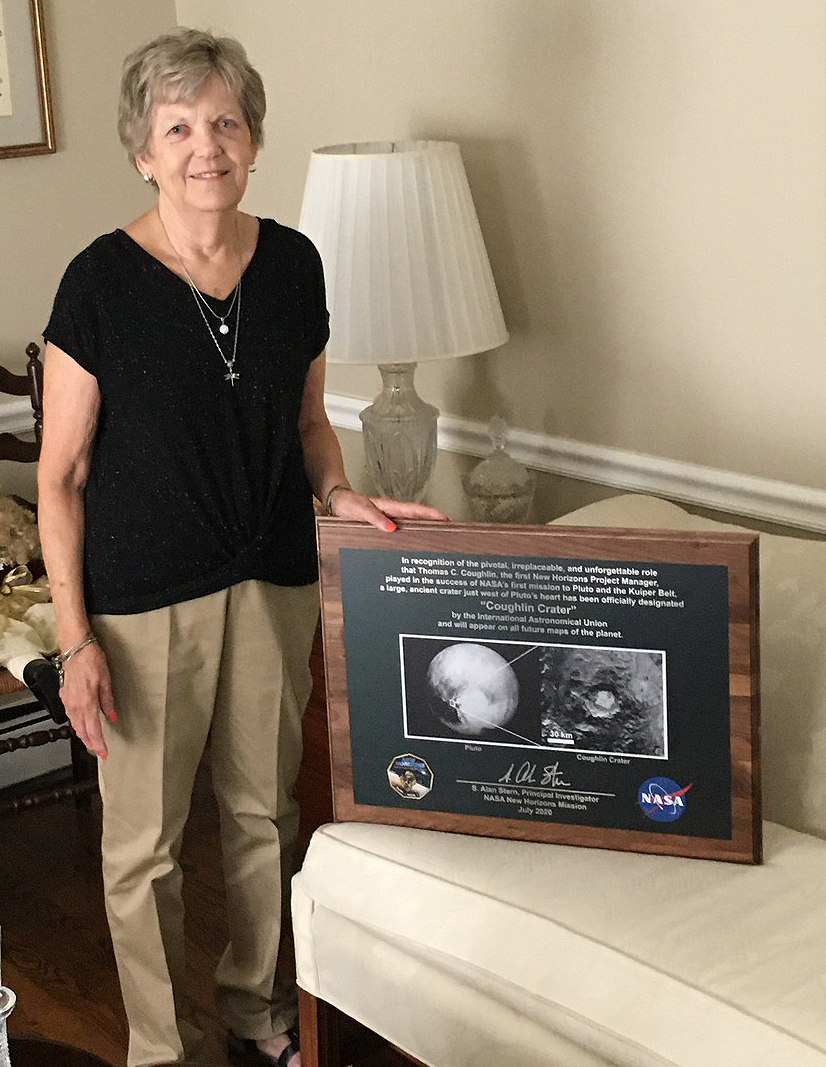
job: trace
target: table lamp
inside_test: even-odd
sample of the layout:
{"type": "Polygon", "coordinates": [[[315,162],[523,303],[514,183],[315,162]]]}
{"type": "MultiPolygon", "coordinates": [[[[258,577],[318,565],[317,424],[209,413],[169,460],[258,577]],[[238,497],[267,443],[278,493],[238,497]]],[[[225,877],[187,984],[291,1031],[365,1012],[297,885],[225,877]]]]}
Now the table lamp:
{"type": "Polygon", "coordinates": [[[348,143],[316,149],[311,156],[298,228],[314,242],[323,261],[332,331],[327,351],[330,363],[378,364],[383,384],[381,395],[361,413],[367,469],[380,494],[394,499],[421,500],[436,459],[438,409],[419,398],[412,379],[419,361],[453,358],[487,351],[505,343],[508,335],[457,143],[434,141],[348,143]]]}

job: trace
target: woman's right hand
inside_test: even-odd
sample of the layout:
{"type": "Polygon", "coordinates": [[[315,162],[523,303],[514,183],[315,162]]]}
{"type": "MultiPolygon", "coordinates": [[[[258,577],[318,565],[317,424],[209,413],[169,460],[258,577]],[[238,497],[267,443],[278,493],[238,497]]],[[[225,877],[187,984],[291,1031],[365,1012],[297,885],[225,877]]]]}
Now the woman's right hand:
{"type": "Polygon", "coordinates": [[[74,732],[90,753],[106,760],[108,753],[101,726],[101,714],[113,723],[117,721],[109,672],[105,656],[99,645],[91,644],[74,654],[64,666],[64,680],[60,695],[74,732]]]}

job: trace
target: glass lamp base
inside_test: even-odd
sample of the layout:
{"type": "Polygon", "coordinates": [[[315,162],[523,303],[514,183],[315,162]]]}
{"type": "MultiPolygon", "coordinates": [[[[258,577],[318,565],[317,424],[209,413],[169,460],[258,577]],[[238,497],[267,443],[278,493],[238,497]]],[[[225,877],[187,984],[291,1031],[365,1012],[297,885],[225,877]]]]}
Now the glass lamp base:
{"type": "Polygon", "coordinates": [[[417,502],[422,499],[436,459],[438,408],[422,401],[416,392],[414,382],[415,363],[379,365],[383,386],[382,391],[373,403],[360,413],[363,429],[365,456],[368,471],[380,495],[393,499],[417,502]]]}

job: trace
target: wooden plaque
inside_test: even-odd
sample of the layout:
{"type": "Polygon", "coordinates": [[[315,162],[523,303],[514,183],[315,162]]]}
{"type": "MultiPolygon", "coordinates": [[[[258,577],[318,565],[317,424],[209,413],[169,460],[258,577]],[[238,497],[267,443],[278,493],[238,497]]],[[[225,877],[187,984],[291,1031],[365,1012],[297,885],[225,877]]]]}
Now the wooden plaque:
{"type": "Polygon", "coordinates": [[[751,863],[761,862],[759,756],[758,538],[748,534],[408,522],[391,535],[347,520],[319,518],[318,535],[335,818],[464,833],[751,863]]]}

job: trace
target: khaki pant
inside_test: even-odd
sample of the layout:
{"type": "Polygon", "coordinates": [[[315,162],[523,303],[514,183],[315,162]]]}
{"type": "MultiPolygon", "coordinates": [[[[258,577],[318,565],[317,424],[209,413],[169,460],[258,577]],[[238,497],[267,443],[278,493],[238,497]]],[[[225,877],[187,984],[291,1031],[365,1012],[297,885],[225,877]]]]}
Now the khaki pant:
{"type": "Polygon", "coordinates": [[[103,811],[103,869],[106,906],[130,1032],[128,1065],[134,1067],[185,1058],[202,1035],[183,1018],[185,961],[179,854],[196,772],[209,734],[213,784],[219,809],[230,941],[216,971],[217,1002],[221,1020],[241,1037],[261,1039],[286,1030],[296,1019],[296,996],[289,916],[289,880],[293,871],[298,812],[293,792],[301,757],[301,720],[312,686],[308,663],[318,611],[317,587],[278,587],[250,580],[212,595],[157,610],[129,616],[98,616],[92,621],[112,672],[117,723],[104,723],[109,759],[99,762],[103,811]]]}

